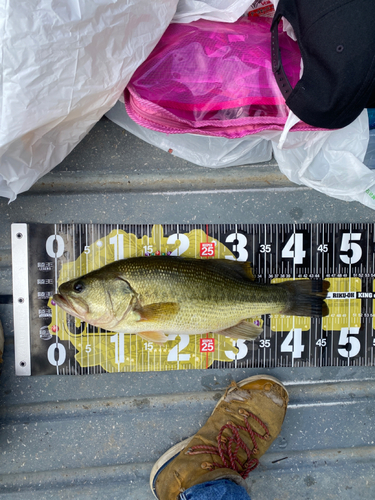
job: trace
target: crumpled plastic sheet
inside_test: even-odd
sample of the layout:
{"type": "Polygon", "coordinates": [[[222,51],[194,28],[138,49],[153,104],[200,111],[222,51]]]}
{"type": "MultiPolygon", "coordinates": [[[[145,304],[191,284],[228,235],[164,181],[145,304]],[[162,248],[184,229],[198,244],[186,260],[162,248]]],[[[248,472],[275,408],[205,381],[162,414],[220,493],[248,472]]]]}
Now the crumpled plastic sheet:
{"type": "Polygon", "coordinates": [[[235,22],[246,12],[250,10],[250,7],[254,0],[180,0],[178,4],[177,9],[172,22],[183,23],[188,23],[202,19],[213,21],[228,22],[235,22]]]}
{"type": "Polygon", "coordinates": [[[335,130],[289,131],[280,149],[281,131],[268,131],[235,139],[228,139],[221,137],[202,136],[191,134],[167,134],[142,127],[133,121],[128,115],[123,102],[119,102],[105,115],[112,121],[126,130],[149,143],[174,155],[198,165],[213,168],[219,168],[263,162],[271,159],[273,153],[281,172],[296,184],[305,185],[332,197],[346,201],[358,201],[375,210],[375,173],[373,157],[375,133],[370,137],[374,140],[369,143],[369,131],[367,111],[363,111],[357,119],[345,128],[335,130]]]}
{"type": "Polygon", "coordinates": [[[0,79],[2,92],[0,96],[1,119],[0,124],[0,195],[14,200],[17,194],[28,190],[32,184],[62,161],[100,118],[115,104],[135,70],[148,56],[173,18],[177,5],[177,0],[163,0],[152,2],[145,0],[112,1],[104,0],[30,0],[26,2],[9,0],[0,4],[0,79]]]}
{"type": "Polygon", "coordinates": [[[124,103],[119,101],[106,115],[110,120],[144,141],[176,156],[200,166],[212,168],[221,168],[269,161],[272,157],[272,144],[268,139],[281,134],[276,131],[266,131],[262,133],[242,138],[230,139],[223,137],[204,136],[191,134],[168,134],[143,127],[131,119],[126,111],[124,103]]]}
{"type": "Polygon", "coordinates": [[[325,194],[344,201],[358,201],[375,210],[375,171],[369,168],[363,163],[369,143],[369,127],[367,110],[365,108],[358,118],[346,127],[337,130],[308,132],[290,132],[282,149],[274,146],[273,151],[281,172],[296,184],[305,185],[325,194]]]}

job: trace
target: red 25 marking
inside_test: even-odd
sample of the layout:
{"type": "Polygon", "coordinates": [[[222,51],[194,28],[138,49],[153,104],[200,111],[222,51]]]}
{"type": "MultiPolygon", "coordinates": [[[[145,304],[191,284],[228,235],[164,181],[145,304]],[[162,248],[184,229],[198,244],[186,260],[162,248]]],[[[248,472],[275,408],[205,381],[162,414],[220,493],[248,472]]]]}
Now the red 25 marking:
{"type": "Polygon", "coordinates": [[[209,338],[207,339],[200,339],[200,352],[214,352],[215,350],[215,339],[213,338],[209,338]]]}
{"type": "Polygon", "coordinates": [[[215,254],[215,243],[213,242],[207,242],[205,243],[200,243],[200,256],[213,257],[215,254]]]}

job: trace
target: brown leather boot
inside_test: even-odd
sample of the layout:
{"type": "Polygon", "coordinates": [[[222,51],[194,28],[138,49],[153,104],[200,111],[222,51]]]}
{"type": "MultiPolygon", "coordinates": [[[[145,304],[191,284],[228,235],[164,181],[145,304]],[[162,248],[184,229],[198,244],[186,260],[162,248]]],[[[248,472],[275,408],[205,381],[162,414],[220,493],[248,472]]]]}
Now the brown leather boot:
{"type": "Polygon", "coordinates": [[[205,425],[192,437],[185,440],[168,450],[156,463],[151,471],[150,485],[155,497],[161,500],[178,500],[180,493],[197,484],[218,479],[229,479],[247,488],[245,480],[248,475],[258,464],[259,457],[263,455],[280,432],[285,415],[288,402],[288,394],[281,382],[270,376],[256,375],[243,380],[238,383],[233,382],[219,401],[205,425]]]}

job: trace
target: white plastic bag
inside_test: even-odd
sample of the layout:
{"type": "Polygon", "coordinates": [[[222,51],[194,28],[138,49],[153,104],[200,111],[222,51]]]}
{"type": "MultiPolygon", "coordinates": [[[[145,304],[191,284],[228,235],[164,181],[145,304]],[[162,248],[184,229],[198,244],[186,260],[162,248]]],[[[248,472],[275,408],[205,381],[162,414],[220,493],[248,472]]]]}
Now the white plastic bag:
{"type": "Polygon", "coordinates": [[[342,129],[326,131],[288,132],[281,150],[279,146],[282,131],[269,131],[236,139],[229,139],[189,134],[165,134],[144,128],[135,123],[127,114],[123,103],[119,102],[106,115],[109,119],[136,136],[165,151],[201,166],[216,168],[264,162],[271,159],[272,149],[281,171],[285,175],[294,183],[311,187],[327,195],[346,201],[359,201],[365,205],[375,209],[375,171],[368,168],[363,162],[368,145],[369,137],[368,119],[366,110],[351,124],[342,129]]]}
{"type": "Polygon", "coordinates": [[[190,134],[167,134],[145,128],[137,124],[128,116],[124,104],[120,101],[105,115],[112,121],[137,137],[167,152],[201,166],[215,168],[227,167],[262,162],[270,160],[272,156],[272,143],[267,139],[280,134],[276,132],[266,133],[262,135],[255,135],[237,139],[231,139],[190,134]]]}
{"type": "Polygon", "coordinates": [[[358,201],[371,208],[375,208],[375,200],[371,193],[375,192],[375,172],[364,165],[363,161],[365,156],[369,140],[369,128],[367,111],[365,109],[358,118],[345,128],[329,131],[303,132],[289,132],[282,149],[278,147],[277,143],[273,141],[273,150],[280,169],[292,182],[306,185],[332,197],[347,201],[358,201]]]}
{"type": "Polygon", "coordinates": [[[2,93],[0,97],[1,120],[0,133],[0,195],[14,200],[17,194],[30,188],[35,181],[61,162],[97,121],[115,104],[136,68],[146,59],[169,24],[176,10],[177,0],[125,0],[114,2],[106,0],[68,0],[57,2],[46,0],[30,0],[26,2],[9,0],[1,7],[0,26],[0,54],[1,72],[0,77],[2,93]]]}
{"type": "Polygon", "coordinates": [[[172,22],[183,23],[189,23],[200,19],[204,19],[213,21],[232,22],[236,21],[247,11],[254,0],[180,0],[178,4],[177,9],[172,22]]]}

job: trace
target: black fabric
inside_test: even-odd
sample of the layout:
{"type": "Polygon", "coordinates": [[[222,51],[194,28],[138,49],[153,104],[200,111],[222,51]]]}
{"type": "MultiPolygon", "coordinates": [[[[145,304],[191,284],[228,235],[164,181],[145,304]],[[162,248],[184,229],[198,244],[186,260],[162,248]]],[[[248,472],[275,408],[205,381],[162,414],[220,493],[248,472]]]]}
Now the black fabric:
{"type": "Polygon", "coordinates": [[[280,0],[274,18],[273,27],[283,15],[293,27],[299,45],[304,66],[302,77],[287,98],[286,103],[293,112],[303,121],[313,126],[332,129],[344,127],[352,122],[364,108],[375,102],[375,0],[280,0]]]}

